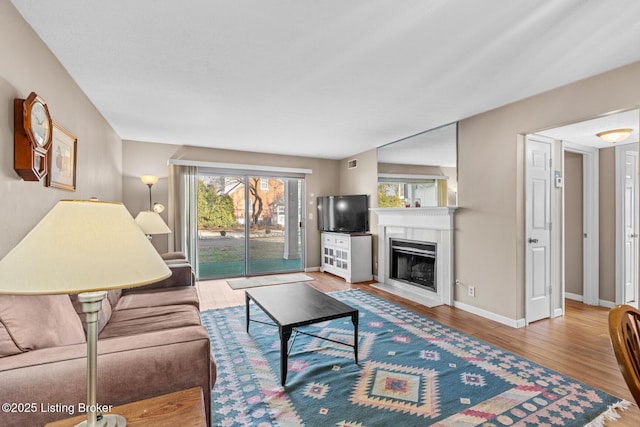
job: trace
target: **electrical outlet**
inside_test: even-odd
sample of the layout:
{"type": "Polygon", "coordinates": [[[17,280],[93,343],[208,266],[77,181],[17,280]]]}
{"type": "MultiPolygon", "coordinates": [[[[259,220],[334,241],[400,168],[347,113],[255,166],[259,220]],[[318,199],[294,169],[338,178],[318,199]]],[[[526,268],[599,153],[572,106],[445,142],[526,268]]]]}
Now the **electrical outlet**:
{"type": "Polygon", "coordinates": [[[468,289],[468,295],[472,297],[475,297],[475,290],[476,292],[475,286],[469,286],[468,289]]]}

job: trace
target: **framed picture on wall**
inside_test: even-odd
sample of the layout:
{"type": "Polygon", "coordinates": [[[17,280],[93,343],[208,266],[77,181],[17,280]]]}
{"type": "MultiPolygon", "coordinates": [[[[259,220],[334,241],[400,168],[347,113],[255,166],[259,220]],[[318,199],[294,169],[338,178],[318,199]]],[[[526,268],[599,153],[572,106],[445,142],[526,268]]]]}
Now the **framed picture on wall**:
{"type": "Polygon", "coordinates": [[[76,174],[77,152],[77,137],[54,121],[53,126],[52,142],[49,153],[49,172],[46,179],[46,186],[72,191],[76,191],[76,174]]]}

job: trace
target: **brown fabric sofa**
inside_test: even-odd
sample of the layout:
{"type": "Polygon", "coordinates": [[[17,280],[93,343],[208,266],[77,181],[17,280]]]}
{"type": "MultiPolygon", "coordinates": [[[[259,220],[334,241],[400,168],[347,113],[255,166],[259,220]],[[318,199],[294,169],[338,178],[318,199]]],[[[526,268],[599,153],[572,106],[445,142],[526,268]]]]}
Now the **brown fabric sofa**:
{"type": "MultiPolygon", "coordinates": [[[[184,263],[174,263],[171,267],[173,275],[161,282],[127,290],[110,291],[100,313],[98,351],[98,403],[104,405],[118,405],[193,387],[201,387],[204,395],[207,420],[211,423],[211,390],[215,381],[216,372],[207,332],[200,322],[197,290],[193,285],[191,267],[184,263]]],[[[80,305],[76,296],[60,295],[26,296],[0,295],[0,403],[6,404],[0,414],[0,426],[41,426],[48,422],[78,414],[78,404],[86,402],[86,342],[80,305]]]]}

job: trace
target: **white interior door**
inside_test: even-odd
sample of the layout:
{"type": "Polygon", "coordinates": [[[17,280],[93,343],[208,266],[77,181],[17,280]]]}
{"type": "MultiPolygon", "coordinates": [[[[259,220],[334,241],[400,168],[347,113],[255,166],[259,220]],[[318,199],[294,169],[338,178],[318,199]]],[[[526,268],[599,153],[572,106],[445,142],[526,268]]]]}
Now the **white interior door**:
{"type": "Polygon", "coordinates": [[[637,269],[638,251],[638,224],[637,205],[638,201],[637,190],[637,186],[638,176],[637,172],[638,152],[626,151],[624,159],[624,249],[624,302],[626,303],[637,300],[638,286],[638,273],[637,269]]]}
{"type": "Polygon", "coordinates": [[[525,191],[526,203],[526,317],[527,323],[541,319],[551,317],[551,279],[552,275],[551,254],[551,197],[553,140],[535,135],[528,135],[526,139],[525,191]]]}

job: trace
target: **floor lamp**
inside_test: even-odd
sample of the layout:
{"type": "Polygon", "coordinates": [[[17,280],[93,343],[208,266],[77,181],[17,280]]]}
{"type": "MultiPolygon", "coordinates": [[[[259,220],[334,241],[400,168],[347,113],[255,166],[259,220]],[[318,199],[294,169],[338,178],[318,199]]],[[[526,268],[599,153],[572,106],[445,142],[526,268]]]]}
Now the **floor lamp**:
{"type": "Polygon", "coordinates": [[[148,186],[149,192],[149,208],[150,212],[153,208],[152,199],[151,189],[154,184],[156,184],[159,178],[157,176],[151,175],[144,175],[140,177],[140,178],[143,183],[148,186]]]}
{"type": "Polygon", "coordinates": [[[127,421],[122,416],[109,414],[103,416],[95,411],[97,388],[97,324],[98,314],[108,290],[145,285],[169,277],[170,270],[122,204],[93,201],[60,201],[21,242],[0,261],[0,293],[25,295],[78,293],[86,316],[87,332],[87,404],[92,410],[87,413],[87,420],[78,426],[99,427],[125,426],[127,421]],[[33,261],[34,254],[45,255],[40,257],[36,268],[33,261]]]}

